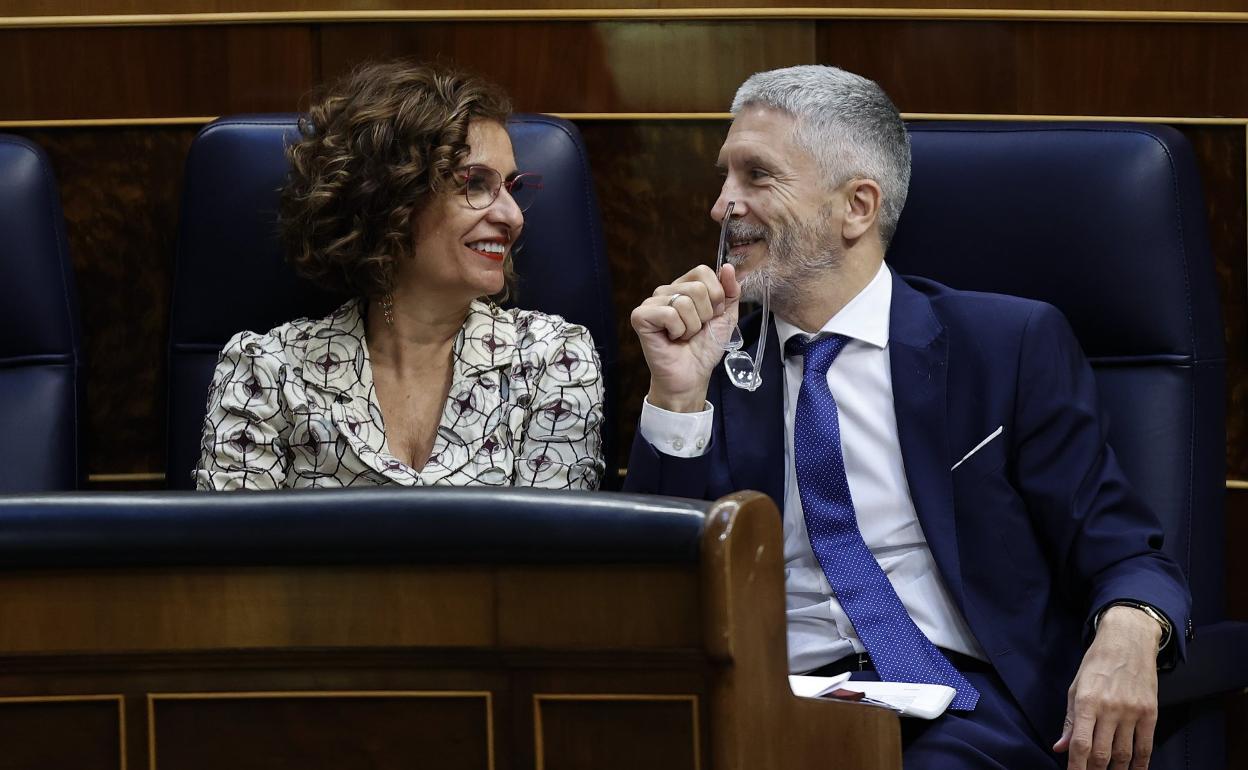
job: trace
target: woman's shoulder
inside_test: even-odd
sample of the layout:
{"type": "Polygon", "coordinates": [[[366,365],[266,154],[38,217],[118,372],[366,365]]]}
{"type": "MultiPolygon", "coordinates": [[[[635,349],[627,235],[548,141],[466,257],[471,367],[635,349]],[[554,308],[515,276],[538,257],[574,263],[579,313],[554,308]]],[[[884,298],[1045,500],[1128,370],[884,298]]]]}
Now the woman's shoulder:
{"type": "Polygon", "coordinates": [[[512,308],[501,312],[508,314],[516,329],[517,346],[522,349],[538,347],[559,346],[568,341],[580,341],[593,347],[592,335],[585,326],[567,320],[561,316],[540,311],[512,308]]]}
{"type": "Polygon", "coordinates": [[[302,358],[310,342],[329,333],[340,332],[351,333],[359,323],[357,302],[352,300],[324,318],[298,318],[276,326],[264,333],[246,330],[236,333],[225,345],[221,353],[222,359],[244,357],[261,360],[267,360],[279,364],[302,358]]]}
{"type": "Polygon", "coordinates": [[[508,314],[515,326],[515,359],[525,371],[536,377],[553,377],[565,385],[585,385],[599,382],[601,378],[599,357],[589,330],[583,325],[571,322],[561,316],[533,310],[510,309],[503,312],[508,314]]]}

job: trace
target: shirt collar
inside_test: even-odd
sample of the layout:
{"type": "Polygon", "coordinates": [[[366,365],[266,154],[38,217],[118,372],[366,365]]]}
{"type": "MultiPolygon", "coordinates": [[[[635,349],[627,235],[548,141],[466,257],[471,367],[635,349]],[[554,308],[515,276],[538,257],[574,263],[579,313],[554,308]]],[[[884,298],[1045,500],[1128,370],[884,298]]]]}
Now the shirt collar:
{"type": "MultiPolygon", "coordinates": [[[[816,336],[838,334],[861,341],[883,350],[889,342],[889,322],[892,294],[891,274],[886,265],[882,263],[870,282],[822,327],[816,336]]],[[[785,350],[789,339],[800,334],[804,336],[807,332],[777,316],[775,320],[781,351],[785,350]]]]}

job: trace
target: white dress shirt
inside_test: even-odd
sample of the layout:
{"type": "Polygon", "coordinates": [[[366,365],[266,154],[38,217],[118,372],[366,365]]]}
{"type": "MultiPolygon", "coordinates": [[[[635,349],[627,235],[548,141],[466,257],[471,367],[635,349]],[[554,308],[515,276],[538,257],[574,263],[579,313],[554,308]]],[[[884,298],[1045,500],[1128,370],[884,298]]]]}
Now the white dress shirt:
{"type": "MultiPolygon", "coordinates": [[[[987,659],[952,599],[932,557],[910,496],[901,453],[894,407],[888,346],[892,277],[883,264],[871,282],[819,330],[818,335],[841,334],[851,338],[827,372],[828,385],[837,403],[845,469],[861,534],[918,628],[935,644],[983,660],[987,659]]],[[[790,671],[804,673],[864,649],[811,549],[798,489],[794,460],[795,411],[803,375],[803,357],[793,356],[784,360],[785,464],[786,483],[783,516],[787,626],[790,671]]],[[[679,415],[645,402],[639,428],[642,436],[664,454],[687,457],[701,455],[709,444],[713,412],[710,405],[701,413],[679,415]]],[[[782,354],[788,339],[805,332],[777,316],[776,325],[782,354]]]]}

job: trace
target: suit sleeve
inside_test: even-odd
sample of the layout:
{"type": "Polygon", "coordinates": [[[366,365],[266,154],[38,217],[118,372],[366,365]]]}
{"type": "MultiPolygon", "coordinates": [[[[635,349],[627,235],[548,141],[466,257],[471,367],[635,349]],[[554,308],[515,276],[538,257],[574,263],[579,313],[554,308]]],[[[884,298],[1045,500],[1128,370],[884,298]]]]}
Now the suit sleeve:
{"type": "Polygon", "coordinates": [[[660,452],[638,433],[635,438],[631,449],[628,472],[623,485],[623,491],[701,499],[710,499],[708,492],[708,480],[711,458],[711,452],[694,457],[678,457],[660,452]]]}
{"type": "Polygon", "coordinates": [[[282,393],[286,370],[281,343],[275,337],[242,331],[229,341],[219,356],[208,395],[207,410],[201,437],[201,456],[194,473],[196,488],[203,490],[274,489],[282,487],[289,469],[286,436],[289,426],[282,393]]]}
{"type": "MultiPolygon", "coordinates": [[[[723,461],[716,443],[717,411],[712,404],[716,403],[717,383],[713,376],[710,385],[708,408],[693,433],[683,438],[695,440],[701,438],[706,442],[704,447],[694,447],[695,451],[684,451],[685,457],[662,451],[648,439],[640,422],[632,445],[627,474],[623,484],[623,491],[700,499],[712,499],[717,496],[710,491],[710,476],[713,461],[723,461]],[[706,419],[710,426],[708,434],[702,420],[706,419]]],[[[645,403],[642,409],[654,409],[645,403]]]]}
{"type": "Polygon", "coordinates": [[[585,327],[551,317],[547,322],[553,325],[545,334],[548,343],[533,397],[528,405],[523,442],[517,458],[516,485],[556,489],[595,490],[600,486],[605,467],[601,439],[604,391],[601,367],[590,333],[585,327]]]}
{"type": "Polygon", "coordinates": [[[1055,552],[1059,583],[1068,596],[1086,598],[1086,630],[1090,633],[1095,613],[1113,600],[1128,599],[1149,603],[1166,615],[1175,630],[1170,655],[1185,656],[1185,641],[1181,630],[1186,628],[1192,600],[1179,566],[1160,551],[1164,539],[1158,519],[1128,483],[1107,440],[1094,375],[1063,315],[1050,306],[1042,304],[1028,318],[1020,351],[1016,428],[1019,438],[1017,450],[1017,482],[1040,532],[1055,552]]]}

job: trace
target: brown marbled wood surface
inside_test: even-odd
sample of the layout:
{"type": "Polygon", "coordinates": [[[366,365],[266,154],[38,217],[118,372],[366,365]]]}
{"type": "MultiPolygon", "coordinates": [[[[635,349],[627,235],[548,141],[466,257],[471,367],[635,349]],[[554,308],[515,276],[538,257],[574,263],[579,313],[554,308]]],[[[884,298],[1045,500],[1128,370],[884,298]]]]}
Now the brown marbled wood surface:
{"type": "Polygon", "coordinates": [[[489,768],[492,736],[488,723],[489,701],[481,694],[458,697],[371,697],[203,698],[155,699],[153,713],[156,758],[162,770],[293,770],[305,768],[333,768],[337,770],[371,770],[428,767],[444,770],[477,770],[489,768]]]}
{"type": "Polygon", "coordinates": [[[620,467],[626,467],[642,399],[649,388],[649,373],[629,320],[630,311],[661,284],[669,282],[699,263],[712,263],[719,230],[708,215],[721,183],[714,163],[729,124],[714,120],[682,122],[665,121],[643,122],[589,121],[579,124],[587,146],[604,223],[606,245],[611,271],[620,351],[617,443],[620,467]]]}
{"type": "Polygon", "coordinates": [[[1248,116],[1248,90],[1238,86],[1248,81],[1248,58],[1231,52],[1248,49],[1248,24],[1185,24],[879,21],[825,21],[818,24],[818,62],[842,64],[879,82],[904,112],[1125,116],[1248,116]]]}
{"type": "MultiPolygon", "coordinates": [[[[1212,247],[1217,275],[1226,349],[1227,406],[1227,477],[1237,479],[1248,479],[1248,261],[1248,209],[1245,198],[1248,193],[1246,146],[1248,126],[1180,126],[1183,132],[1192,143],[1200,163],[1212,247]]],[[[1248,594],[1246,597],[1243,617],[1248,618],[1248,594]]],[[[1248,580],[1242,584],[1248,592],[1248,580]]],[[[1235,513],[1228,510],[1228,518],[1235,513]]]]}
{"type": "Polygon", "coordinates": [[[88,473],[153,472],[164,467],[165,385],[165,357],[168,317],[168,297],[184,159],[196,131],[192,126],[151,129],[59,129],[18,132],[45,148],[58,179],[79,295],[86,362],[87,419],[85,429],[88,473]]]}
{"type": "Polygon", "coordinates": [[[30,700],[0,699],[0,746],[5,747],[0,754],[0,770],[25,770],[31,768],[73,768],[77,770],[116,770],[123,766],[119,701],[115,699],[36,698],[30,700]]]}
{"type": "MultiPolygon", "coordinates": [[[[1248,559],[1244,558],[1244,544],[1248,542],[1248,489],[1227,489],[1226,519],[1227,609],[1229,618],[1248,621],[1248,559]]],[[[1227,694],[1227,755],[1230,759],[1229,767],[1242,767],[1248,764],[1248,696],[1241,692],[1227,694]]]]}
{"type": "Polygon", "coordinates": [[[115,28],[0,29],[0,71],[17,74],[0,80],[0,120],[209,116],[231,112],[291,109],[322,74],[333,75],[364,58],[402,55],[429,58],[443,55],[495,78],[512,93],[519,109],[564,112],[629,111],[722,111],[742,79],[757,70],[810,61],[841,63],[879,81],[905,111],[1079,115],[1248,116],[1248,90],[1227,85],[1248,82],[1248,24],[1117,23],[828,20],[824,21],[540,22],[477,22],[240,25],[115,28]]]}
{"type": "Polygon", "coordinates": [[[314,29],[311,25],[224,25],[195,27],[0,29],[0,70],[10,74],[0,80],[0,120],[46,120],[104,118],[204,117],[239,112],[289,111],[315,80],[314,29]]]}
{"type": "Polygon", "coordinates": [[[326,78],[348,70],[352,65],[368,58],[411,56],[423,59],[444,58],[469,66],[506,87],[518,110],[552,112],[725,112],[737,85],[756,71],[812,61],[815,55],[815,23],[779,21],[747,24],[735,22],[598,22],[425,23],[419,24],[344,24],[324,26],[320,37],[322,69],[326,78]],[[489,56],[480,55],[487,40],[489,56]]]}
{"type": "Polygon", "coordinates": [[[559,746],[559,752],[541,752],[539,766],[549,770],[634,770],[641,767],[650,770],[696,770],[702,767],[696,711],[699,705],[692,696],[685,699],[677,697],[666,700],[550,700],[539,700],[534,708],[540,710],[541,746],[559,746]]]}
{"type": "MultiPolygon", "coordinates": [[[[474,10],[719,8],[824,7],[822,0],[635,0],[438,0],[243,0],[9,0],[4,7],[5,16],[36,16],[114,14],[160,14],[276,12],[470,9],[474,10]]],[[[1241,0],[842,0],[837,7],[852,8],[911,8],[928,9],[961,8],[1051,10],[1055,9],[1196,12],[1244,10],[1241,0]]]]}

